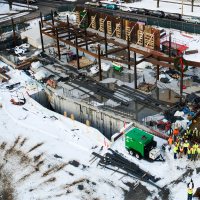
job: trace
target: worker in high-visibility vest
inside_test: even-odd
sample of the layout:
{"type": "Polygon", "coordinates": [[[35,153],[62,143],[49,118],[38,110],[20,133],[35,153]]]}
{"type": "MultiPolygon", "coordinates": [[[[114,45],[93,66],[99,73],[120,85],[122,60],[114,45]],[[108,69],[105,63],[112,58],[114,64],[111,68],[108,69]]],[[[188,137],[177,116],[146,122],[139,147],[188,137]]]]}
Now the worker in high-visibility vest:
{"type": "Polygon", "coordinates": [[[169,151],[170,151],[173,143],[173,139],[171,135],[170,135],[168,139],[169,151]]]}
{"type": "Polygon", "coordinates": [[[193,135],[194,137],[198,137],[199,136],[199,132],[197,128],[195,127],[193,131],[193,135]]]}
{"type": "Polygon", "coordinates": [[[190,145],[187,150],[187,156],[190,161],[191,158],[191,150],[190,145]]]}
{"type": "Polygon", "coordinates": [[[177,138],[177,137],[179,134],[179,128],[177,127],[175,127],[174,131],[173,129],[173,134],[174,138],[173,139],[175,143],[177,138]]]}
{"type": "Polygon", "coordinates": [[[199,145],[197,150],[198,154],[198,159],[200,159],[200,145],[199,145]]]}
{"type": "Polygon", "coordinates": [[[191,161],[195,161],[196,159],[196,148],[192,147],[191,150],[191,161]]]}
{"type": "Polygon", "coordinates": [[[198,146],[199,146],[197,142],[196,141],[194,145],[193,146],[193,147],[195,150],[195,161],[197,159],[198,153],[198,146]]]}
{"type": "Polygon", "coordinates": [[[174,159],[177,159],[178,147],[176,144],[173,150],[174,154],[174,159]]]}
{"type": "Polygon", "coordinates": [[[179,150],[179,158],[182,158],[183,153],[184,149],[183,145],[180,145],[179,150]]]}
{"type": "Polygon", "coordinates": [[[184,151],[184,155],[188,154],[187,153],[187,150],[189,146],[189,143],[186,139],[183,145],[184,151]]]}
{"type": "Polygon", "coordinates": [[[192,200],[193,193],[194,185],[192,178],[191,180],[187,185],[187,186],[188,200],[192,200]]]}
{"type": "Polygon", "coordinates": [[[190,128],[188,126],[186,132],[186,133],[189,140],[193,139],[192,138],[192,132],[190,128]]]}

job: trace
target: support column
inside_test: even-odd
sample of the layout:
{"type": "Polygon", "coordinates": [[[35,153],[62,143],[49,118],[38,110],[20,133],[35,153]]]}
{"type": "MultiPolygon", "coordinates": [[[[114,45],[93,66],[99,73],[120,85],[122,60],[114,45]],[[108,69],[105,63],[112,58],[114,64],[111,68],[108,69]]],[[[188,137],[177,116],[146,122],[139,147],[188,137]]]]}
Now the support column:
{"type": "Polygon", "coordinates": [[[79,55],[78,44],[78,39],[76,34],[75,36],[75,40],[76,52],[77,64],[77,68],[79,71],[80,67],[79,55]]]}
{"type": "Polygon", "coordinates": [[[137,63],[136,58],[136,52],[134,52],[134,77],[135,85],[135,89],[137,89],[137,66],[136,61],[137,63]]]}
{"type": "Polygon", "coordinates": [[[98,45],[98,59],[99,73],[99,80],[101,81],[102,80],[102,76],[101,63],[101,51],[99,43],[98,45]]]}
{"type": "Polygon", "coordinates": [[[41,22],[39,22],[40,34],[41,43],[42,47],[42,51],[44,52],[44,45],[43,41],[42,28],[41,22]]]}
{"type": "Polygon", "coordinates": [[[59,61],[61,59],[60,48],[59,43],[58,30],[56,27],[56,33],[57,47],[58,55],[59,61]]]}
{"type": "Polygon", "coordinates": [[[42,12],[40,12],[40,18],[42,29],[43,27],[43,21],[42,12]]]}
{"type": "Polygon", "coordinates": [[[171,57],[171,34],[173,33],[169,32],[169,57],[171,57]]]}
{"type": "Polygon", "coordinates": [[[106,57],[108,57],[107,52],[108,48],[107,45],[107,22],[105,19],[104,24],[104,35],[105,49],[105,53],[106,57]]]}
{"type": "Polygon", "coordinates": [[[157,71],[156,80],[159,80],[159,67],[161,66],[157,65],[157,71]]]}
{"type": "Polygon", "coordinates": [[[16,45],[16,39],[15,26],[13,18],[11,18],[12,25],[13,35],[13,41],[15,47],[16,45]]]}
{"type": "Polygon", "coordinates": [[[131,38],[127,37],[127,48],[128,54],[127,54],[129,65],[128,63],[128,68],[130,71],[130,66],[131,68],[130,63],[130,39],[131,38]]]}
{"type": "Polygon", "coordinates": [[[53,11],[51,9],[51,13],[52,23],[54,27],[54,18],[53,11]]]}
{"type": "Polygon", "coordinates": [[[85,35],[86,39],[85,37],[86,45],[86,50],[88,50],[88,44],[87,35],[87,31],[86,26],[84,32],[85,30],[85,35]]]}
{"type": "Polygon", "coordinates": [[[71,37],[70,36],[70,29],[69,18],[67,14],[67,23],[68,35],[68,37],[69,41],[71,37]]]}

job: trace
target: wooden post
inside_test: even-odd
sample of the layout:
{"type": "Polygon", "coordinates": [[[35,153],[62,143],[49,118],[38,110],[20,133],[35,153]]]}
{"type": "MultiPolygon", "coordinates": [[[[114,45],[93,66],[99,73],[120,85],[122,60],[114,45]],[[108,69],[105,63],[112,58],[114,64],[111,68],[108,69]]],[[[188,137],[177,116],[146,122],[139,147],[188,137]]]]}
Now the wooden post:
{"type": "Polygon", "coordinates": [[[76,34],[75,36],[75,40],[76,52],[77,64],[77,68],[79,71],[80,67],[79,55],[78,44],[78,39],[76,34]]]}
{"type": "Polygon", "coordinates": [[[136,58],[136,52],[134,52],[134,77],[135,85],[135,89],[137,89],[137,66],[136,61],[137,63],[136,58]]]}
{"type": "Polygon", "coordinates": [[[41,25],[43,29],[43,21],[42,12],[40,12],[40,15],[41,25]]]}
{"type": "Polygon", "coordinates": [[[106,57],[108,57],[107,52],[108,47],[107,46],[107,22],[105,19],[104,24],[104,35],[105,49],[105,53],[106,57]]]}
{"type": "Polygon", "coordinates": [[[16,39],[15,26],[13,18],[11,18],[12,25],[13,33],[13,38],[14,46],[16,46],[16,39]]]}
{"type": "Polygon", "coordinates": [[[57,46],[59,61],[61,59],[60,48],[59,43],[58,30],[56,27],[56,34],[57,46]]]}
{"type": "Polygon", "coordinates": [[[129,64],[128,62],[128,68],[130,71],[130,66],[131,68],[130,63],[130,39],[128,35],[127,40],[127,48],[128,54],[127,55],[129,64]]]}
{"type": "Polygon", "coordinates": [[[99,43],[98,45],[98,59],[99,73],[99,80],[101,81],[102,80],[102,76],[101,63],[101,51],[99,43]]]}
{"type": "Polygon", "coordinates": [[[39,22],[40,34],[41,43],[42,47],[42,51],[44,52],[44,45],[43,41],[42,28],[41,22],[39,22]]]}

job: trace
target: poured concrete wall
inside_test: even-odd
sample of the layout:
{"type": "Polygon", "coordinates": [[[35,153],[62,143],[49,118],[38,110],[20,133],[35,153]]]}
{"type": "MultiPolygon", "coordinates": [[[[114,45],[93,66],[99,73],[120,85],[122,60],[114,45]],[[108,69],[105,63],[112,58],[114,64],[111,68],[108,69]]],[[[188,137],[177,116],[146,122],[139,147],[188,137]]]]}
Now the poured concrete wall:
{"type": "Polygon", "coordinates": [[[127,118],[126,119],[120,116],[115,115],[115,113],[108,112],[105,110],[101,110],[96,107],[95,107],[84,102],[75,100],[76,99],[71,99],[68,97],[62,98],[64,97],[57,96],[55,92],[50,89],[46,89],[48,100],[55,111],[61,113],[59,114],[64,114],[64,112],[67,112],[67,117],[70,117],[72,113],[73,115],[74,113],[75,120],[79,121],[86,124],[86,120],[89,120],[91,126],[97,129],[101,132],[108,138],[110,139],[112,135],[120,130],[124,125],[124,121],[126,121],[126,123],[132,122],[132,120],[127,118]]]}

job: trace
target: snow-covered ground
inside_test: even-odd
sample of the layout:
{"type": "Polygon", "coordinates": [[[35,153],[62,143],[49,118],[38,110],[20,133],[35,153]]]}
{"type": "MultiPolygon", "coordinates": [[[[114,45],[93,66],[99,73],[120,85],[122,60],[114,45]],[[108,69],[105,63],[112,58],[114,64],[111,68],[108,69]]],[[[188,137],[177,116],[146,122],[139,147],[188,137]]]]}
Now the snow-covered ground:
{"type": "MultiPolygon", "coordinates": [[[[103,199],[107,200],[114,199],[124,199],[124,194],[123,190],[129,190],[125,183],[130,182],[134,183],[138,179],[129,178],[97,166],[98,160],[93,163],[89,161],[92,159],[91,153],[94,151],[103,155],[106,151],[106,146],[110,144],[100,132],[92,128],[63,116],[46,109],[32,99],[28,94],[34,93],[43,88],[37,84],[22,71],[12,70],[8,73],[12,78],[7,85],[4,83],[0,85],[0,104],[2,104],[2,108],[0,108],[0,136],[1,140],[0,149],[1,157],[0,162],[3,163],[3,170],[5,174],[10,174],[10,180],[14,191],[15,199],[69,199],[73,200],[80,199],[103,199]],[[10,99],[13,98],[17,100],[24,96],[27,102],[21,106],[11,104],[10,99]],[[12,90],[6,89],[6,86],[20,81],[20,85],[12,90]]],[[[169,189],[169,200],[186,199],[187,193],[187,182],[193,177],[195,189],[199,186],[200,173],[195,169],[200,168],[200,161],[194,162],[188,161],[185,157],[177,160],[173,160],[173,152],[167,150],[163,153],[166,159],[164,163],[155,162],[151,163],[144,160],[138,160],[130,156],[124,148],[124,140],[123,137],[110,146],[112,149],[117,150],[144,170],[157,177],[162,179],[156,183],[159,187],[164,187],[169,189]],[[182,175],[190,169],[192,174],[186,174],[183,178],[182,175]]],[[[147,200],[151,200],[155,198],[162,199],[159,195],[159,189],[142,181],[142,184],[150,191],[151,195],[147,200]]],[[[159,146],[167,141],[156,138],[159,146]]],[[[2,62],[0,66],[5,66],[2,62]]]]}

